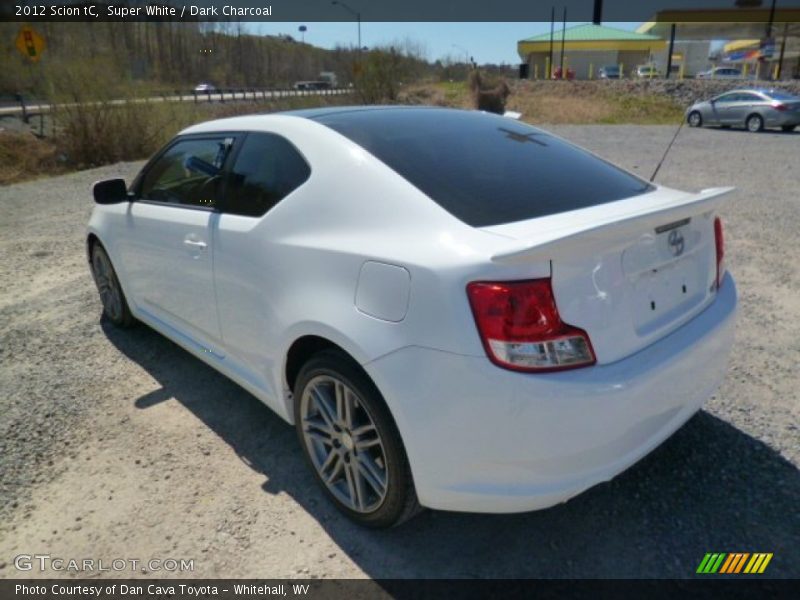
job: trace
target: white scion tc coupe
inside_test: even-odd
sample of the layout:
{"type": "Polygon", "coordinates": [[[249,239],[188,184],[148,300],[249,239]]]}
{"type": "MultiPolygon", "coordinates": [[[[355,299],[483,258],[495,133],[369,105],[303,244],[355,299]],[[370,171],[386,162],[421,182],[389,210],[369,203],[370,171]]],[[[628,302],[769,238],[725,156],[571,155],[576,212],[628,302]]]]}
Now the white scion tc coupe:
{"type": "Polygon", "coordinates": [[[733,278],[725,270],[722,226],[717,213],[725,188],[691,194],[651,184],[545,131],[495,115],[437,108],[353,107],[240,117],[199,124],[184,130],[151,159],[128,189],[122,179],[97,183],[87,242],[89,259],[107,319],[122,327],[141,320],[244,387],[295,427],[310,467],[334,504],[357,522],[376,527],[397,524],[424,507],[465,511],[512,512],[550,507],[616,475],[658,446],[696,412],[721,382],[732,343],[737,299],[733,278]]]}

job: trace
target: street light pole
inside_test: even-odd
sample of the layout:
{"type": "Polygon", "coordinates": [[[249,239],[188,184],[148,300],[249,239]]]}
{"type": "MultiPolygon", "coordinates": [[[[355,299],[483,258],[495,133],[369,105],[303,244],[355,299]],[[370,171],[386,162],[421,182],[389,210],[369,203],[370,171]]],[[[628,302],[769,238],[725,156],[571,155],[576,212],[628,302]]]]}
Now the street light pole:
{"type": "Polygon", "coordinates": [[[340,0],[332,0],[332,5],[337,5],[341,7],[349,12],[356,17],[357,22],[358,46],[358,52],[360,53],[362,49],[361,38],[361,13],[357,11],[344,2],[340,0]]]}

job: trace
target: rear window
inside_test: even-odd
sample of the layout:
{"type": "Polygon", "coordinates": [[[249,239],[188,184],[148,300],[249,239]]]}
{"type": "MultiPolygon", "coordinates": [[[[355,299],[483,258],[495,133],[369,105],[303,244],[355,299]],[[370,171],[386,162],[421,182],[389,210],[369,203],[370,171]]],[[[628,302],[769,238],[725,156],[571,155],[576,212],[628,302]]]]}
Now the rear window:
{"type": "Polygon", "coordinates": [[[782,92],[771,91],[766,93],[766,95],[775,100],[784,101],[800,101],[800,97],[788,93],[782,92]]]}
{"type": "Polygon", "coordinates": [[[381,109],[324,114],[315,119],[360,145],[410,182],[458,219],[474,227],[480,227],[514,222],[597,205],[644,193],[652,189],[649,184],[547,133],[525,124],[504,117],[477,112],[436,109],[381,109]]]}

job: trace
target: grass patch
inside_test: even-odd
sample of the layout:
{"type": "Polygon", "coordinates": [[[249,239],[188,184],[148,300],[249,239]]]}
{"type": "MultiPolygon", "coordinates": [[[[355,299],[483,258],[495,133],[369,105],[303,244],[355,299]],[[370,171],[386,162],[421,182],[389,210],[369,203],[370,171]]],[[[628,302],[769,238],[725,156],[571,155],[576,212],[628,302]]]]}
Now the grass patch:
{"type": "MultiPolygon", "coordinates": [[[[622,90],[605,85],[603,81],[575,82],[553,81],[512,81],[512,93],[508,100],[507,109],[522,113],[522,120],[534,124],[671,124],[680,122],[684,110],[670,98],[640,89],[622,90]]],[[[459,108],[473,108],[471,95],[466,82],[443,82],[412,86],[400,97],[401,101],[411,104],[429,104],[459,108]]]]}
{"type": "Polygon", "coordinates": [[[46,175],[57,174],[66,170],[64,163],[59,160],[59,153],[57,147],[50,142],[42,140],[27,132],[5,131],[0,131],[0,186],[46,175]]]}
{"type": "Polygon", "coordinates": [[[671,98],[634,89],[622,90],[608,86],[603,81],[587,82],[575,82],[556,81],[552,82],[518,82],[509,100],[508,109],[521,112],[525,121],[532,123],[569,124],[671,124],[680,122],[684,111],[671,98]]]}

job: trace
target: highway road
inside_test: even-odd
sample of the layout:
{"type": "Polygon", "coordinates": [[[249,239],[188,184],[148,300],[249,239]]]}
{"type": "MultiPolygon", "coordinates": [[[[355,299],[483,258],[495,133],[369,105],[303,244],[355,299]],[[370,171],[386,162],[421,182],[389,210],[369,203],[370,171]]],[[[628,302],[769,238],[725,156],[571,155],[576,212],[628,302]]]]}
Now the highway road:
{"type": "MultiPolygon", "coordinates": [[[[278,89],[264,90],[222,90],[209,93],[201,93],[187,92],[178,94],[153,96],[145,98],[121,99],[116,99],[108,101],[96,101],[98,105],[110,104],[119,105],[131,102],[139,103],[156,102],[214,102],[253,101],[275,99],[298,96],[324,96],[350,94],[353,90],[345,88],[337,89],[311,90],[278,89]]],[[[30,104],[26,103],[25,110],[30,114],[38,114],[44,112],[50,112],[54,108],[65,107],[75,107],[77,103],[52,104],[37,100],[32,100],[30,104]]],[[[21,104],[8,101],[0,104],[0,117],[6,116],[23,115],[23,108],[21,104]]]]}

